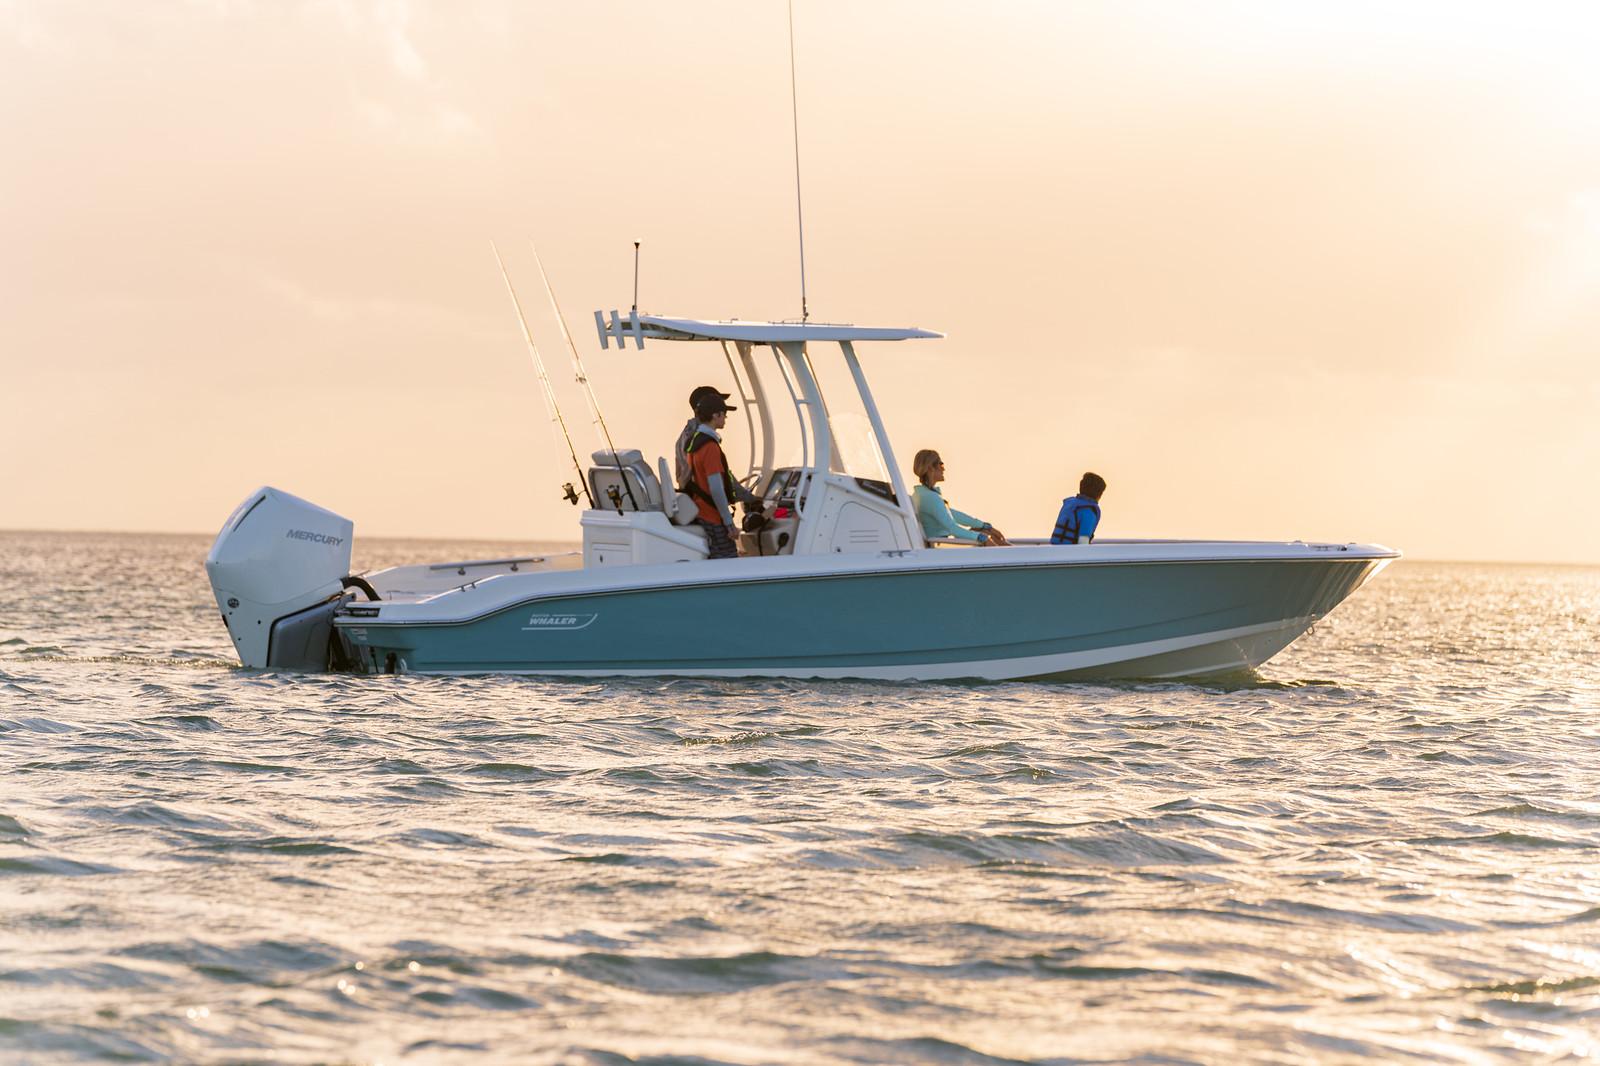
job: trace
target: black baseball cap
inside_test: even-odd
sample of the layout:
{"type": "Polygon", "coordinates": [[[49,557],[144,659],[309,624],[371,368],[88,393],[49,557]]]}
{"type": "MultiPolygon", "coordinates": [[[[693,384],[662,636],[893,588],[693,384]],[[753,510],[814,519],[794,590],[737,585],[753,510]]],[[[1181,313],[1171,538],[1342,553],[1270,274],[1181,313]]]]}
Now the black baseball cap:
{"type": "Polygon", "coordinates": [[[689,396],[689,404],[692,409],[697,409],[700,402],[704,399],[714,396],[719,397],[724,401],[728,399],[731,394],[722,392],[713,386],[703,385],[694,389],[689,396]]]}
{"type": "Polygon", "coordinates": [[[713,390],[711,394],[702,396],[694,407],[695,416],[702,419],[708,418],[720,412],[730,412],[738,409],[726,403],[726,395],[713,390]]]}

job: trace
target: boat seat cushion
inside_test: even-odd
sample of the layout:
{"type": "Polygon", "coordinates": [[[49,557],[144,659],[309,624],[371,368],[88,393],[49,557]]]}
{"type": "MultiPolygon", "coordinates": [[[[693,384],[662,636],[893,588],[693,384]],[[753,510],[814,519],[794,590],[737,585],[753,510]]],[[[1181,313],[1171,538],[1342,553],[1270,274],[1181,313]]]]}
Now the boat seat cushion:
{"type": "Polygon", "coordinates": [[[666,459],[662,456],[658,461],[659,482],[662,487],[662,508],[672,523],[678,526],[687,526],[693,523],[698,514],[698,509],[693,499],[687,494],[672,487],[670,469],[666,459]]]}
{"type": "Polygon", "coordinates": [[[662,508],[662,487],[638,449],[618,449],[614,456],[610,450],[595,451],[592,456],[594,463],[588,473],[594,506],[600,509],[610,509],[614,506],[608,490],[615,488],[622,510],[654,510],[662,508]]]}
{"type": "Polygon", "coordinates": [[[618,449],[613,459],[613,452],[608,449],[593,452],[591,458],[594,465],[600,467],[615,467],[619,465],[623,467],[640,466],[646,466],[642,452],[638,449],[618,449]]]}

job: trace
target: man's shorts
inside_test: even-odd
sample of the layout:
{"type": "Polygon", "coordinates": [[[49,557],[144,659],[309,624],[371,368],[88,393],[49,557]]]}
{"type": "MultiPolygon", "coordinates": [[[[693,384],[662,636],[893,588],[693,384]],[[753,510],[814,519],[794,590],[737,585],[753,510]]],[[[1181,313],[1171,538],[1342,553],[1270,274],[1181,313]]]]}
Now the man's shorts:
{"type": "Polygon", "coordinates": [[[696,518],[695,524],[701,527],[706,533],[710,559],[738,558],[738,554],[736,545],[727,526],[720,524],[712,524],[696,518]]]}

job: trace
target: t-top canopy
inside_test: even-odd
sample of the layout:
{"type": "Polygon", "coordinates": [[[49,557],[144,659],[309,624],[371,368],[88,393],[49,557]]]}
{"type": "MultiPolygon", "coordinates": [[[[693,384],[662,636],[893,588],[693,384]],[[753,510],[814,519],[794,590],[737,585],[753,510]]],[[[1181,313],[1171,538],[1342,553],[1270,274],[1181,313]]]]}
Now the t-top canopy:
{"type": "Polygon", "coordinates": [[[631,312],[626,318],[613,309],[608,322],[602,310],[593,312],[602,348],[609,348],[612,339],[622,348],[630,336],[641,349],[645,339],[684,341],[708,340],[723,341],[740,341],[757,344],[816,341],[890,341],[944,337],[942,333],[916,328],[881,327],[818,323],[704,320],[643,315],[631,312]]]}

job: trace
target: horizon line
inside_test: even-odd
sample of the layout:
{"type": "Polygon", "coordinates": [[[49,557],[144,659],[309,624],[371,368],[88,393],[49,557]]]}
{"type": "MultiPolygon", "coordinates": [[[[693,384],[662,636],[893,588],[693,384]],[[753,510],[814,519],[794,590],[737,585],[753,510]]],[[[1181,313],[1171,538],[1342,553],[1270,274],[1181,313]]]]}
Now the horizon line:
{"type": "MultiPolygon", "coordinates": [[[[417,541],[479,543],[528,543],[581,546],[582,541],[554,538],[492,536],[481,537],[370,533],[363,535],[365,539],[396,541],[417,541]]],[[[1537,559],[1494,559],[1458,557],[1433,557],[1404,555],[1396,562],[1451,563],[1470,565],[1556,566],[1579,568],[1600,568],[1600,559],[1589,561],[1537,559]]],[[[0,535],[17,534],[50,534],[124,536],[214,537],[218,534],[199,531],[33,528],[14,528],[0,528],[0,535]]],[[[1288,541],[1264,541],[1264,543],[1288,543],[1288,541]]]]}

